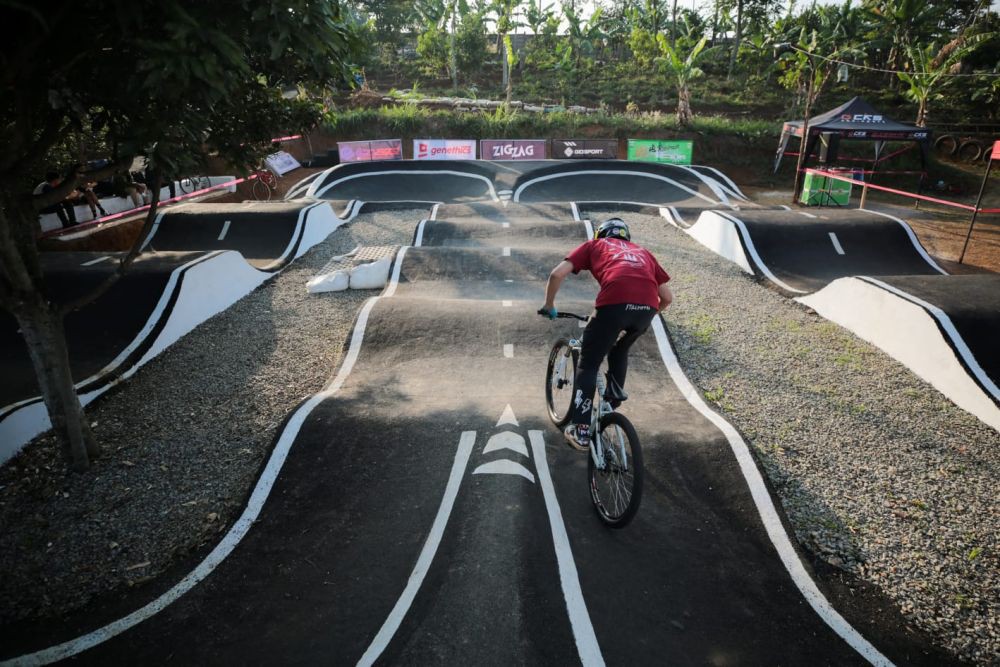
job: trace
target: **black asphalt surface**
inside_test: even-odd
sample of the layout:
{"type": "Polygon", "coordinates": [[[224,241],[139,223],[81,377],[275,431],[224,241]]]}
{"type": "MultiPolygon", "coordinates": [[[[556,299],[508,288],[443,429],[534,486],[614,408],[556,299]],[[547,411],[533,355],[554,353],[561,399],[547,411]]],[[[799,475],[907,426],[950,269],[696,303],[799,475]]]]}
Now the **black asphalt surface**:
{"type": "Polygon", "coordinates": [[[293,260],[308,217],[322,213],[318,208],[309,210],[316,202],[294,200],[277,202],[211,203],[193,203],[176,209],[168,209],[160,219],[145,247],[147,251],[234,250],[241,253],[253,267],[264,270],[278,270],[293,260]]]}
{"type": "MultiPolygon", "coordinates": [[[[994,274],[977,275],[927,276],[881,276],[877,279],[943,311],[972,353],[979,365],[995,385],[1000,386],[1000,305],[1000,275],[994,274]]],[[[949,334],[942,329],[944,340],[954,347],[955,342],[949,334]]],[[[957,354],[957,358],[968,368],[961,355],[957,354]]],[[[975,379],[975,373],[969,373],[975,379]]]]}
{"type": "Polygon", "coordinates": [[[676,166],[634,162],[591,160],[569,162],[557,162],[520,175],[513,187],[515,201],[524,202],[626,202],[664,206],[682,206],[709,207],[720,201],[708,185],[693,172],[676,166]]]}
{"type": "MultiPolygon", "coordinates": [[[[799,211],[767,210],[750,210],[732,211],[723,214],[742,221],[749,232],[750,241],[766,267],[781,281],[793,288],[805,292],[817,291],[836,278],[859,275],[941,275],[918,251],[903,225],[882,216],[858,210],[823,210],[808,211],[812,218],[805,216],[799,211]],[[838,252],[831,234],[835,235],[844,254],[838,252]]],[[[746,251],[748,242],[741,231],[740,236],[746,251]]]]}
{"type": "MultiPolygon", "coordinates": [[[[79,310],[69,313],[64,322],[74,381],[78,382],[93,375],[105,367],[136,338],[167,289],[171,273],[182,265],[209,256],[203,252],[141,254],[126,274],[98,299],[79,310]]],[[[113,271],[120,253],[47,252],[41,255],[48,297],[59,303],[68,303],[91,291],[113,271]],[[102,257],[109,258],[89,266],[83,265],[102,257]]],[[[0,408],[15,402],[39,396],[40,392],[33,367],[15,319],[5,311],[0,311],[0,366],[3,370],[4,381],[0,383],[0,408]]],[[[148,346],[140,345],[118,371],[125,371],[143,355],[148,346]]],[[[170,291],[163,320],[168,314],[183,278],[170,291]]],[[[82,393],[116,377],[117,373],[102,376],[95,385],[81,388],[82,393]]],[[[158,330],[154,330],[147,338],[150,344],[158,330]]]]}
{"type": "MultiPolygon", "coordinates": [[[[435,522],[464,432],[475,432],[471,456],[459,478],[454,507],[422,584],[381,656],[380,664],[578,664],[579,656],[564,596],[541,480],[550,471],[586,607],[604,661],[609,664],[746,665],[846,665],[864,662],[809,606],[777,558],[725,436],[687,402],[669,378],[651,332],[634,346],[628,383],[630,399],[622,408],[640,432],[646,459],[646,487],[641,509],[633,524],[623,531],[607,530],[594,515],[586,483],[586,455],[568,449],[545,415],[542,376],[552,340],[581,331],[573,321],[550,322],[537,316],[546,274],[571,248],[585,239],[584,227],[556,208],[528,213],[513,204],[474,216],[466,209],[440,208],[438,221],[425,222],[423,247],[406,249],[396,294],[373,303],[357,361],[342,388],[307,416],[260,516],[236,550],[203,582],[148,621],[78,656],[86,664],[356,664],[402,595],[435,522]],[[518,464],[534,478],[474,471],[500,459],[518,464]],[[526,444],[527,455],[508,449],[484,452],[492,435],[526,444]],[[529,431],[545,435],[544,461],[531,449],[529,431]],[[497,424],[508,405],[519,423],[497,424]]],[[[884,600],[855,591],[841,595],[835,585],[827,594],[864,635],[900,664],[941,664],[884,600]]],[[[1,649],[6,656],[62,640],[117,617],[97,608],[54,631],[35,627],[1,649]]],[[[568,278],[556,304],[562,309],[588,313],[597,285],[586,275],[568,278]]]]}

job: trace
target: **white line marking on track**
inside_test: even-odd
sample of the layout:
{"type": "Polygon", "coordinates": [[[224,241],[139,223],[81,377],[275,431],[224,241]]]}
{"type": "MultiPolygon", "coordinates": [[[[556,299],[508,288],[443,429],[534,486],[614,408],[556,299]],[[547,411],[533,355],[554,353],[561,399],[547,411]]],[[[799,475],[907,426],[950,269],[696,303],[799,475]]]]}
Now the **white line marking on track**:
{"type": "Polygon", "coordinates": [[[604,666],[604,662],[589,615],[583,595],[576,566],[547,463],[545,445],[542,432],[530,429],[528,433],[539,481],[543,494],[553,539],[562,589],[572,630],[580,659],[584,667],[604,666]]]}
{"type": "Polygon", "coordinates": [[[220,233],[217,239],[219,241],[223,241],[227,234],[231,224],[231,220],[225,220],[220,233]]]}
{"type": "Polygon", "coordinates": [[[81,266],[91,266],[113,258],[110,256],[102,256],[95,259],[85,262],[81,263],[81,266]]]}
{"type": "Polygon", "coordinates": [[[504,222],[502,223],[501,224],[502,228],[508,228],[510,227],[510,223],[508,222],[504,222]]]}
{"type": "Polygon", "coordinates": [[[505,307],[512,307],[513,303],[512,300],[503,300],[502,302],[502,306],[505,307]]]}
{"type": "MultiPolygon", "coordinates": [[[[581,170],[577,171],[543,175],[529,180],[519,186],[514,194],[513,201],[520,201],[520,194],[526,188],[536,183],[566,177],[584,175],[597,175],[601,176],[616,175],[622,175],[642,177],[666,182],[711,204],[717,204],[719,200],[713,200],[709,197],[674,180],[657,174],[630,170],[615,170],[611,171],[601,170],[581,170]]],[[[701,182],[705,182],[702,178],[698,177],[701,182]]]]}
{"type": "Polygon", "coordinates": [[[283,466],[292,445],[305,421],[317,405],[337,392],[344,384],[358,358],[370,312],[377,301],[394,294],[399,275],[399,270],[406,248],[402,247],[396,257],[396,267],[390,285],[382,296],[368,298],[360,312],[352,334],[348,351],[335,378],[325,387],[295,410],[278,439],[242,514],[209,554],[185,577],[162,595],[134,612],[93,631],[60,644],[14,658],[8,663],[31,665],[47,664],[73,656],[102,643],[141,623],[159,612],[181,597],[210,575],[234,550],[256,521],[283,466]]]}
{"type": "Polygon", "coordinates": [[[315,198],[321,198],[326,191],[341,183],[360,178],[366,178],[375,176],[396,175],[440,175],[445,174],[479,180],[485,182],[492,200],[499,201],[493,182],[481,175],[449,170],[386,170],[358,173],[337,179],[310,194],[315,198]]]}
{"type": "Polygon", "coordinates": [[[585,230],[588,241],[594,237],[594,233],[592,224],[589,219],[582,220],[585,230]]]}
{"type": "Polygon", "coordinates": [[[509,247],[504,247],[502,251],[502,255],[505,256],[511,256],[511,248],[509,247]]]}
{"type": "Polygon", "coordinates": [[[728,212],[720,211],[714,211],[720,216],[727,219],[736,225],[744,242],[746,249],[750,254],[753,261],[760,271],[770,280],[782,288],[790,292],[801,294],[807,293],[806,291],[794,288],[788,285],[776,277],[770,270],[760,257],[753,243],[748,229],[743,221],[728,212]]]}
{"type": "Polygon", "coordinates": [[[513,411],[509,403],[507,404],[504,409],[496,425],[497,427],[508,424],[516,426],[520,426],[513,411]]]}
{"type": "Polygon", "coordinates": [[[930,256],[920,242],[908,223],[901,219],[893,215],[870,209],[863,209],[864,211],[893,220],[903,227],[914,247],[924,260],[933,268],[943,275],[948,275],[948,272],[941,268],[930,256]]]}
{"type": "Polygon", "coordinates": [[[429,218],[432,221],[436,221],[436,218],[440,204],[438,203],[433,205],[429,218]]]}
{"type": "Polygon", "coordinates": [[[574,221],[580,222],[581,218],[578,206],[576,202],[571,202],[571,210],[573,215],[574,221]]]}
{"type": "Polygon", "coordinates": [[[476,439],[476,431],[467,431],[462,433],[449,479],[436,517],[405,588],[399,599],[366,651],[357,664],[362,667],[374,664],[392,639],[414,599],[431,565],[449,518],[476,439]]]}
{"type": "Polygon", "coordinates": [[[845,255],[845,252],[837,237],[835,232],[829,232],[829,236],[836,252],[840,255],[845,255]]]}
{"type": "Polygon", "coordinates": [[[780,205],[780,208],[784,210],[788,211],[792,210],[790,206],[786,205],[780,205]]]}
{"type": "Polygon", "coordinates": [[[939,308],[930,303],[891,285],[875,278],[867,276],[857,276],[858,279],[880,287],[910,302],[923,308],[935,318],[951,340],[955,348],[970,371],[996,400],[1000,400],[1000,388],[990,378],[983,369],[947,314],[939,308]]]}
{"type": "Polygon", "coordinates": [[[427,221],[428,220],[421,220],[418,225],[415,239],[414,243],[414,247],[418,247],[422,246],[422,241],[425,225],[427,221]]]}
{"type": "Polygon", "coordinates": [[[818,217],[816,215],[801,211],[798,211],[799,214],[805,217],[812,218],[814,219],[818,217]]]}
{"type": "MultiPolygon", "coordinates": [[[[525,457],[530,457],[523,436],[518,433],[509,431],[503,431],[490,437],[483,451],[484,454],[505,449],[508,449],[525,457]]],[[[515,419],[514,425],[518,425],[515,419]]]]}
{"type": "MultiPolygon", "coordinates": [[[[782,563],[796,586],[812,608],[828,626],[873,665],[889,666],[893,664],[859,633],[835,610],[810,577],[794,549],[746,443],[731,424],[707,406],[699,393],[685,375],[671,347],[661,319],[657,317],[653,321],[652,329],[663,361],[673,382],[684,397],[692,406],[721,431],[727,440],[740,468],[767,534],[775,548],[782,563]]],[[[536,454],[536,466],[542,479],[542,467],[536,454]]]]}
{"type": "Polygon", "coordinates": [[[513,279],[505,279],[504,283],[512,283],[514,282],[513,279]]]}
{"type": "Polygon", "coordinates": [[[535,477],[526,467],[519,463],[505,459],[498,460],[479,465],[471,474],[491,474],[518,475],[523,477],[533,483],[535,483],[535,477]]]}
{"type": "Polygon", "coordinates": [[[503,344],[503,353],[505,358],[513,358],[514,354],[514,348],[513,344],[503,344]]]}

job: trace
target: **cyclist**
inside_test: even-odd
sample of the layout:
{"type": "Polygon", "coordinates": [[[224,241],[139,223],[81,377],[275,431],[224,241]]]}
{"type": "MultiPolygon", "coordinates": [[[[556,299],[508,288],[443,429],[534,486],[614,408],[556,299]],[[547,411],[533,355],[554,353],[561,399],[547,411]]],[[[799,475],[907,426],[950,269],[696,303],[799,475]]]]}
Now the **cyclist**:
{"type": "Polygon", "coordinates": [[[649,326],[657,312],[665,310],[674,298],[666,283],[671,279],[649,251],[632,242],[628,226],[620,218],[610,218],[599,226],[593,239],[580,245],[552,270],[546,284],[545,303],[540,312],[553,319],[559,314],[554,305],[556,294],[569,274],[589,270],[601,286],[595,304],[596,312],[585,328],[575,381],[571,422],[565,430],[566,441],[579,450],[589,450],[591,414],[598,370],[604,358],[608,359],[608,397],[614,407],[627,397],[623,391],[630,347],[649,326]]]}

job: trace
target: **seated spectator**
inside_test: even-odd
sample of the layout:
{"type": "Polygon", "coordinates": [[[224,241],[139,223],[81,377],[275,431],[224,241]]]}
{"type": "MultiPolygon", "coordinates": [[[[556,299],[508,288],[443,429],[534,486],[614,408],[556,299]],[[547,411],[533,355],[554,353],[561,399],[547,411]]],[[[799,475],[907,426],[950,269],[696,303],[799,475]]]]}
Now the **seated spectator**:
{"type": "MultiPolygon", "coordinates": [[[[77,224],[74,208],[73,199],[74,195],[70,194],[66,199],[44,208],[39,211],[43,214],[56,213],[59,218],[63,228],[66,228],[77,224]]],[[[37,185],[33,191],[33,195],[40,195],[49,192],[59,186],[62,181],[61,177],[57,172],[51,171],[46,173],[45,181],[37,185]]]]}
{"type": "Polygon", "coordinates": [[[97,182],[83,180],[75,191],[77,195],[73,201],[74,204],[80,204],[85,203],[89,206],[93,219],[98,219],[97,210],[103,216],[108,214],[101,204],[93,189],[97,182]]]}
{"type": "Polygon", "coordinates": [[[127,172],[123,174],[116,174],[113,178],[114,195],[131,199],[134,208],[138,208],[144,205],[148,191],[147,185],[135,181],[130,173],[127,172]]]}

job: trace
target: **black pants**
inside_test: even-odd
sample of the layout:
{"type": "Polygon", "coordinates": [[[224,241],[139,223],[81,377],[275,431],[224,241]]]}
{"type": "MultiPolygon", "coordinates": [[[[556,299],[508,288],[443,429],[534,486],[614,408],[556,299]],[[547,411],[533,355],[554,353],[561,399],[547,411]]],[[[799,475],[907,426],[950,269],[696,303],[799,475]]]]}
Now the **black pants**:
{"type": "Polygon", "coordinates": [[[77,224],[74,207],[73,204],[67,201],[63,201],[40,210],[39,212],[43,214],[56,213],[60,221],[63,228],[69,227],[77,224]]]}
{"type": "Polygon", "coordinates": [[[599,368],[606,356],[611,379],[620,388],[624,388],[628,364],[628,353],[631,346],[648,328],[657,311],[648,305],[626,304],[616,304],[597,308],[596,316],[591,318],[584,331],[575,382],[572,423],[590,425],[593,401],[599,368]]]}

